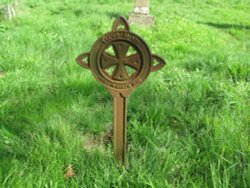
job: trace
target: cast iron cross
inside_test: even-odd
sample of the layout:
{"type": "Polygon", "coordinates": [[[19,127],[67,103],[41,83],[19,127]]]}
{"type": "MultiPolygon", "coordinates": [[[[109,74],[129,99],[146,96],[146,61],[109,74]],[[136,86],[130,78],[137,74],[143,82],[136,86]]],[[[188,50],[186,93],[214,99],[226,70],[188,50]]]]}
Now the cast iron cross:
{"type": "Polygon", "coordinates": [[[91,51],[80,55],[76,59],[79,64],[83,67],[91,70],[96,79],[107,88],[114,98],[114,154],[117,161],[122,164],[125,164],[126,160],[126,137],[127,115],[127,98],[137,86],[144,82],[148,76],[150,72],[156,71],[160,69],[165,65],[165,61],[160,57],[151,53],[150,49],[143,39],[134,33],[130,32],[130,28],[125,18],[119,16],[114,22],[112,31],[105,34],[97,40],[93,46],[91,51]],[[158,62],[156,65],[152,62],[158,62]]]}
{"type": "Polygon", "coordinates": [[[137,54],[135,54],[128,56],[127,55],[129,49],[129,45],[125,43],[114,43],[112,46],[115,53],[115,56],[111,55],[110,54],[106,52],[103,54],[102,61],[102,69],[106,70],[113,66],[115,66],[115,68],[111,76],[113,79],[118,80],[125,80],[129,79],[129,76],[126,69],[126,66],[128,66],[136,70],[140,69],[139,68],[139,55],[137,54]]]}

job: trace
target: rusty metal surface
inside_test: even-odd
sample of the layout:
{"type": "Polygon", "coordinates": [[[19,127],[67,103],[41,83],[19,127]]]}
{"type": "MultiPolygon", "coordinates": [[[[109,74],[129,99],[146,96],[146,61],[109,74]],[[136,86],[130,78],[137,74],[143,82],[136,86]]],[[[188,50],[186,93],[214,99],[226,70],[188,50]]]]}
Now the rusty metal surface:
{"type": "Polygon", "coordinates": [[[150,72],[157,71],[164,67],[165,61],[160,56],[152,54],[148,46],[144,40],[136,34],[131,32],[127,20],[123,17],[118,17],[113,24],[112,31],[101,36],[94,44],[90,52],[84,53],[78,56],[76,60],[78,64],[87,69],[90,69],[98,82],[105,86],[114,98],[114,153],[115,157],[120,164],[125,164],[126,160],[126,140],[127,112],[127,98],[132,91],[147,79],[150,72]],[[157,62],[156,66],[152,62],[157,62]]]}

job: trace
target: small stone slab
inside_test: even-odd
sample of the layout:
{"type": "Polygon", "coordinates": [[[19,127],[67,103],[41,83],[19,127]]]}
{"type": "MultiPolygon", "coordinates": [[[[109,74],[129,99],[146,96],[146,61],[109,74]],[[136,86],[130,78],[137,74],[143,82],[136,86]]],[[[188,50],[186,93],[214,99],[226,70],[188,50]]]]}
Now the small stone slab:
{"type": "Polygon", "coordinates": [[[135,3],[134,13],[139,14],[149,15],[149,0],[136,0],[135,3]]]}
{"type": "Polygon", "coordinates": [[[143,25],[150,26],[154,25],[155,21],[155,20],[154,16],[150,15],[147,15],[137,14],[134,13],[130,15],[129,18],[129,23],[132,24],[143,25]]]}
{"type": "Polygon", "coordinates": [[[137,0],[135,1],[134,12],[129,16],[129,20],[128,20],[130,24],[134,24],[141,25],[150,26],[154,24],[155,20],[153,16],[151,14],[150,16],[149,0],[137,0]]]}

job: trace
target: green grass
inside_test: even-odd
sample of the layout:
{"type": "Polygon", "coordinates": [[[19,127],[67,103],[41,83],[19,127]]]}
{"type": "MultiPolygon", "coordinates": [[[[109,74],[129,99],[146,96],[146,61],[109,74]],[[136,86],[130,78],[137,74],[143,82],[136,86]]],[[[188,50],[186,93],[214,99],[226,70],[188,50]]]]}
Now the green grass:
{"type": "Polygon", "coordinates": [[[112,144],[105,145],[101,140],[106,131],[113,126],[113,101],[110,95],[94,78],[90,71],[82,69],[74,60],[82,52],[89,51],[97,38],[111,29],[112,23],[116,16],[121,15],[128,16],[133,8],[133,1],[97,0],[56,1],[48,0],[23,0],[18,6],[18,17],[11,21],[0,20],[0,183],[1,187],[22,187],[26,188],[41,187],[156,187],[204,187],[225,188],[230,187],[245,188],[250,187],[250,27],[250,0],[208,0],[204,1],[168,0],[152,1],[152,13],[156,18],[156,25],[150,28],[132,26],[133,31],[141,35],[148,43],[153,52],[162,56],[169,62],[163,70],[151,74],[146,82],[137,89],[129,98],[128,115],[128,154],[129,162],[126,168],[120,169],[114,161],[112,144]],[[73,165],[76,175],[70,180],[64,178],[65,170],[69,164],[73,165]]]}

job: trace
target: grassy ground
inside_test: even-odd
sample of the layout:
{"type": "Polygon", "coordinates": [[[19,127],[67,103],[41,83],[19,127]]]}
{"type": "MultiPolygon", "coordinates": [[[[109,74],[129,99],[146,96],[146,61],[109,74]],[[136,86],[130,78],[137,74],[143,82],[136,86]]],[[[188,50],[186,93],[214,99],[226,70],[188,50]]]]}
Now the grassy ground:
{"type": "Polygon", "coordinates": [[[250,2],[246,0],[210,0],[202,1],[166,0],[152,1],[152,13],[157,19],[156,25],[150,28],[132,26],[133,31],[140,34],[150,45],[152,51],[168,60],[168,65],[159,72],[151,74],[147,81],[134,92],[129,99],[128,122],[129,165],[124,169],[119,168],[113,161],[112,144],[106,144],[102,141],[113,122],[112,97],[103,87],[99,85],[89,71],[80,68],[74,60],[81,52],[89,51],[96,38],[109,31],[116,16],[121,15],[128,16],[133,7],[132,1],[96,0],[55,1],[51,0],[22,0],[18,8],[18,17],[11,21],[0,20],[0,183],[1,187],[113,187],[206,187],[223,188],[230,187],[245,188],[250,187],[250,96],[250,2]],[[69,164],[73,165],[76,175],[70,180],[64,178],[65,169],[69,164]]]}

